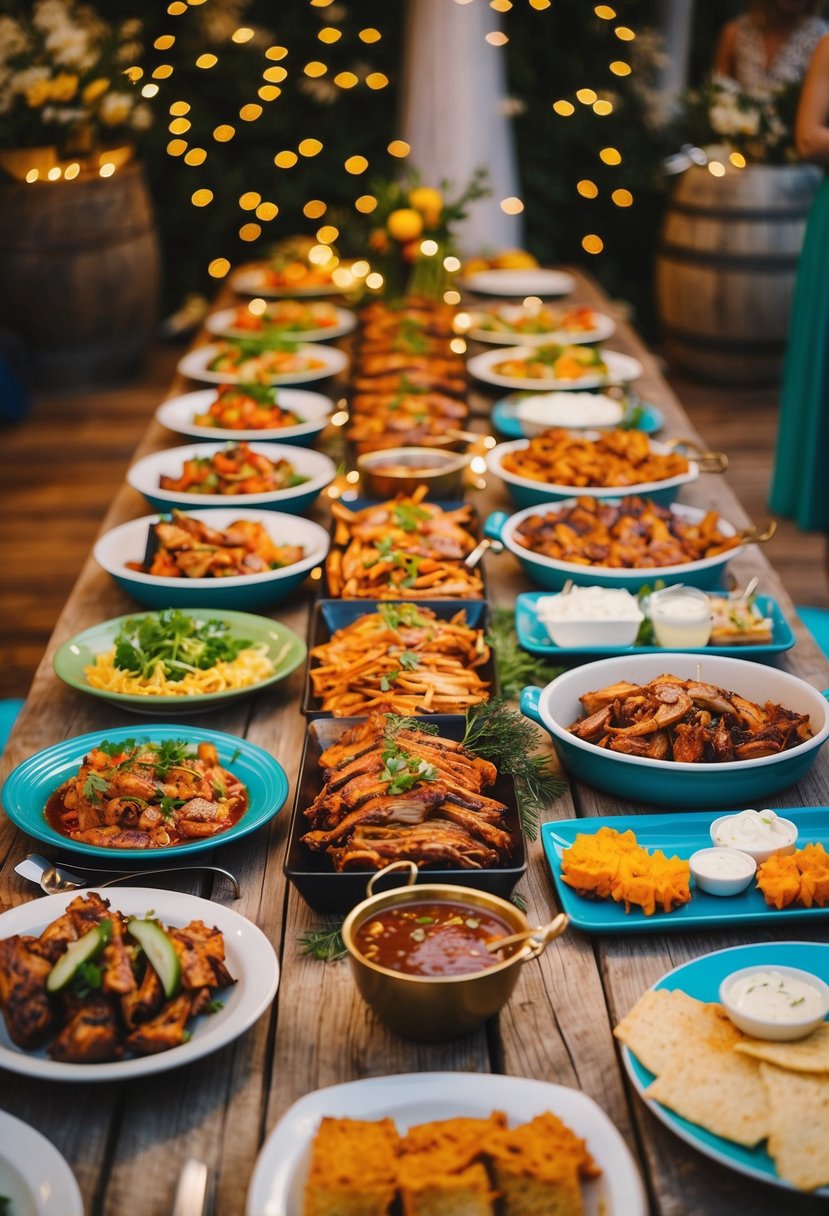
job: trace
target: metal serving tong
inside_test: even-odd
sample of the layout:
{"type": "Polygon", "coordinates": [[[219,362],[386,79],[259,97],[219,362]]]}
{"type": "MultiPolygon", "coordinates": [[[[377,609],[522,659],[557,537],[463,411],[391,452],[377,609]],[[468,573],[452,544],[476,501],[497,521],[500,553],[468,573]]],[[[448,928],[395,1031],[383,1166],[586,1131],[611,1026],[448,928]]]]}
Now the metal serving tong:
{"type": "Polygon", "coordinates": [[[716,452],[705,449],[695,441],[690,439],[677,438],[665,441],[665,446],[674,450],[681,450],[690,456],[698,466],[701,472],[722,473],[727,470],[729,461],[727,455],[723,452],[716,452]]]}
{"type": "Polygon", "coordinates": [[[777,520],[770,520],[762,527],[758,525],[752,525],[737,532],[737,537],[742,544],[760,544],[765,543],[771,539],[775,534],[777,529],[777,520]]]}

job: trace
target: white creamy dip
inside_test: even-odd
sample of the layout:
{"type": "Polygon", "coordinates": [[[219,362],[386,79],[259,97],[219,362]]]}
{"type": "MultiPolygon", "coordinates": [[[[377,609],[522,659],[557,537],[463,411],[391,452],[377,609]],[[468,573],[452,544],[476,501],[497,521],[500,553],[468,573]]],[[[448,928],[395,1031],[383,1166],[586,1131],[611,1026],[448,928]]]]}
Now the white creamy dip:
{"type": "Polygon", "coordinates": [[[522,421],[548,427],[586,428],[616,426],[621,420],[625,409],[620,402],[601,394],[565,391],[567,392],[537,393],[519,403],[515,414],[522,421]]]}
{"type": "Polygon", "coordinates": [[[636,598],[628,590],[597,587],[573,587],[568,593],[555,596],[543,597],[537,601],[537,614],[541,621],[643,621],[643,616],[636,598]]]}
{"type": "Polygon", "coordinates": [[[793,843],[797,833],[790,822],[779,818],[774,811],[767,809],[759,810],[747,809],[736,814],[723,817],[717,824],[713,837],[715,845],[737,850],[754,849],[775,849],[785,847],[793,843]]]}
{"type": "Polygon", "coordinates": [[[755,864],[752,858],[745,854],[730,850],[716,848],[701,850],[694,855],[695,869],[707,877],[728,878],[741,878],[754,872],[755,864]]]}
{"type": "Polygon", "coordinates": [[[669,588],[664,591],[654,593],[649,599],[648,610],[657,644],[663,647],[680,649],[705,647],[709,641],[713,621],[709,597],[695,588],[669,588]]]}
{"type": "Polygon", "coordinates": [[[825,1006],[825,998],[818,988],[807,981],[770,969],[752,972],[737,979],[729,986],[728,995],[730,1003],[741,1013],[773,1023],[799,1022],[820,1016],[825,1006]]]}

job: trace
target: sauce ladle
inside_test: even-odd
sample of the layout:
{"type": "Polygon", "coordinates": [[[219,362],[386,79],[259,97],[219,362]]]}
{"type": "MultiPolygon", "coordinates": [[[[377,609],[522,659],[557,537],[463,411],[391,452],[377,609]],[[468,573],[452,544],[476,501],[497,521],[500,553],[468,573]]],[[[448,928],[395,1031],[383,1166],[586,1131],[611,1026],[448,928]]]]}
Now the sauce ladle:
{"type": "Polygon", "coordinates": [[[529,957],[535,957],[543,952],[547,945],[556,938],[565,932],[569,922],[569,918],[566,913],[561,913],[546,925],[527,930],[487,942],[485,947],[488,952],[495,953],[522,942],[532,942],[533,944],[529,957]]]}

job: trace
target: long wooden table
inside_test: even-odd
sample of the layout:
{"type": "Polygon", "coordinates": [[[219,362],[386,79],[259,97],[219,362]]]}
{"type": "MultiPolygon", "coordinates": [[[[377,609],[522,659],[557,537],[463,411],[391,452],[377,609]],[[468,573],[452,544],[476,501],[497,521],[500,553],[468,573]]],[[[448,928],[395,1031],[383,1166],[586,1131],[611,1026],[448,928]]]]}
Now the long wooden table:
{"type": "MultiPolygon", "coordinates": [[[[737,1174],[702,1156],[664,1128],[631,1090],[618,1058],[610,1028],[659,976],[683,961],[726,946],[787,935],[775,926],[762,933],[740,930],[597,938],[570,931],[524,971],[510,1003],[491,1027],[443,1046],[419,1045],[398,1039],[375,1021],[354,991],[347,962],[324,964],[301,955],[297,938],[322,922],[287,883],[282,872],[291,802],[266,829],[215,850],[212,860],[240,876],[243,897],[232,906],[260,926],[277,948],[283,971],[274,1007],[242,1038],[197,1064],[131,1083],[56,1085],[0,1070],[0,1106],[37,1127],[61,1150],[76,1173],[89,1216],[162,1216],[170,1210],[178,1172],[189,1155],[205,1160],[217,1174],[215,1213],[236,1216],[244,1212],[246,1190],[261,1142],[293,1101],[318,1087],[369,1076],[427,1070],[497,1072],[542,1079],[583,1089],[609,1114],[638,1158],[654,1212],[664,1216],[725,1216],[737,1212],[776,1216],[783,1209],[809,1216],[826,1208],[817,1198],[795,1197],[737,1174]]],[[[89,730],[128,725],[136,719],[65,687],[52,672],[52,657],[58,645],[82,628],[137,608],[89,558],[67,603],[10,741],[3,772],[43,747],[89,730]]],[[[277,756],[294,786],[306,723],[298,711],[302,672],[224,712],[199,717],[198,723],[247,737],[277,756]]],[[[665,434],[695,437],[688,420],[641,341],[621,317],[611,346],[637,356],[646,367],[638,390],[666,414],[665,434]]],[[[36,844],[0,815],[0,906],[4,909],[40,895],[13,868],[36,844]]],[[[648,811],[575,783],[547,810],[547,819],[648,811]]],[[[538,841],[529,845],[529,869],[519,888],[532,924],[548,921],[555,901],[538,841]]],[[[773,799],[777,806],[829,804],[829,749],[825,749],[806,779],[773,799]]],[[[723,477],[706,476],[683,493],[683,502],[716,507],[738,526],[748,522],[723,477]]],[[[798,644],[780,663],[818,688],[829,686],[829,665],[797,623],[798,644]]],[[[509,605],[528,585],[513,557],[487,557],[491,595],[497,604],[509,605]]],[[[792,602],[759,550],[735,560],[731,569],[741,582],[756,574],[794,622],[792,602]]],[[[125,485],[114,501],[101,530],[147,512],[142,498],[125,485]]],[[[310,593],[274,610],[273,615],[304,636],[310,593]]],[[[612,305],[592,282],[581,274],[574,299],[612,312],[612,305]]],[[[509,505],[499,483],[491,483],[474,498],[481,514],[509,505]]],[[[152,421],[137,455],[181,442],[152,421]]],[[[176,888],[211,896],[211,882],[182,876],[176,888]]],[[[473,400],[482,430],[492,398],[476,391],[473,400]]],[[[825,939],[820,928],[798,933],[806,939],[825,939]]],[[[226,886],[214,898],[227,900],[226,886]]],[[[177,379],[171,392],[187,387],[177,379]]]]}

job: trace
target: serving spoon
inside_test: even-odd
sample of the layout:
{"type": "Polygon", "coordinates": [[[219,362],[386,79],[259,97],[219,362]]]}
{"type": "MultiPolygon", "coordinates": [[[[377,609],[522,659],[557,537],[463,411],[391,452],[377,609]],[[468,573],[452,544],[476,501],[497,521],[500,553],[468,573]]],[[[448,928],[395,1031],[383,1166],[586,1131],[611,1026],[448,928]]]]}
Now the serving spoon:
{"type": "Polygon", "coordinates": [[[198,865],[167,867],[140,871],[114,872],[115,876],[100,882],[71,869],[54,863],[41,855],[31,854],[15,868],[18,873],[39,885],[44,892],[50,895],[73,891],[93,886],[102,888],[126,881],[168,873],[209,872],[225,877],[232,886],[234,899],[239,899],[241,894],[239,882],[231,872],[213,865],[198,865]]]}
{"type": "Polygon", "coordinates": [[[513,945],[534,939],[535,945],[531,958],[543,952],[547,945],[565,931],[569,922],[569,918],[566,913],[561,913],[546,925],[533,928],[487,942],[485,948],[489,953],[496,953],[513,945]]]}

